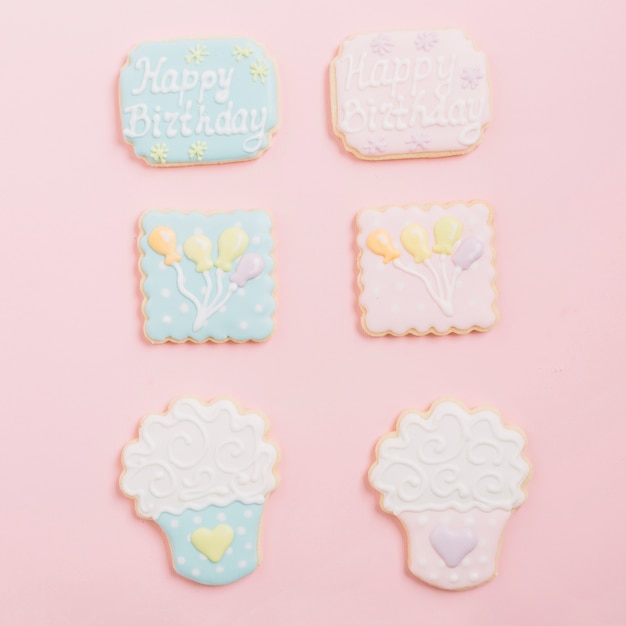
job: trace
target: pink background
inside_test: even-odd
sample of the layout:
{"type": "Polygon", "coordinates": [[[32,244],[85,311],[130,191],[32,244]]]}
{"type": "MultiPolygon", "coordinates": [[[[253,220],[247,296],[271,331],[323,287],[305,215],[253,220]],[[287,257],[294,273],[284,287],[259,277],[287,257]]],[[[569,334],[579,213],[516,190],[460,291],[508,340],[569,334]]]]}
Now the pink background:
{"type": "Polygon", "coordinates": [[[294,3],[271,1],[182,3],[160,0],[38,3],[12,4],[0,23],[2,94],[0,136],[2,217],[2,339],[0,358],[5,380],[1,421],[0,616],[2,623],[75,626],[142,624],[419,624],[491,626],[541,624],[612,626],[624,623],[625,542],[623,364],[625,339],[624,160],[626,93],[623,26],[626,15],[622,2],[461,0],[425,4],[402,0],[294,3]],[[490,404],[527,432],[534,471],[527,503],[513,515],[505,535],[497,578],[479,590],[455,593],[433,590],[407,573],[401,525],[378,509],[377,497],[364,480],[377,438],[389,431],[403,408],[425,409],[440,395],[454,395],[469,405],[490,404]],[[161,531],[153,523],[139,520],[117,486],[122,446],[134,435],[140,418],[186,392],[208,399],[227,394],[271,417],[273,437],[282,447],[281,484],[266,508],[262,539],[263,563],[253,575],[227,588],[204,588],[174,575],[161,531]],[[327,67],[342,39],[358,31],[450,25],[466,30],[489,56],[495,117],[480,147],[466,156],[427,161],[363,162],[344,152],[330,130],[327,67]],[[202,168],[150,169],[122,141],[117,112],[117,74],[129,50],[141,40],[212,34],[249,34],[266,46],[280,66],[282,125],[271,149],[259,161],[202,168]],[[354,214],[365,205],[487,199],[495,213],[500,322],[485,335],[369,339],[360,330],[355,288],[354,214]],[[137,219],[145,208],[242,209],[266,207],[275,217],[279,309],[275,337],[263,345],[150,345],[142,338],[136,249],[137,219]]]}

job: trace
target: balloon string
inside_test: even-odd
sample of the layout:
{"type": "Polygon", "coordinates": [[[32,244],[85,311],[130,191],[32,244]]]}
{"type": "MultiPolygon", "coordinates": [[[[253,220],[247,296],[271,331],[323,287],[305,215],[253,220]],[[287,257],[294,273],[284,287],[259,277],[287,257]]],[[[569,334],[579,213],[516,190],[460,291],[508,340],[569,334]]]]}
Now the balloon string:
{"type": "Polygon", "coordinates": [[[184,275],[179,263],[176,262],[172,264],[176,271],[177,275],[177,285],[178,289],[182,295],[189,299],[195,306],[197,310],[198,315],[203,307],[199,301],[192,293],[188,291],[184,285],[184,275]]]}
{"type": "Polygon", "coordinates": [[[205,319],[207,319],[224,306],[235,292],[238,287],[236,283],[232,283],[229,287],[226,295],[223,300],[216,304],[215,305],[215,300],[209,309],[205,313],[205,319]]]}
{"type": "Polygon", "coordinates": [[[451,283],[449,290],[448,305],[452,312],[452,300],[458,278],[462,271],[462,268],[457,266],[453,272],[451,283]]]}
{"type": "Polygon", "coordinates": [[[439,307],[446,316],[450,316],[453,314],[447,302],[441,298],[438,294],[436,294],[429,280],[424,276],[418,272],[403,265],[400,261],[397,260],[392,263],[397,268],[406,273],[420,278],[423,282],[429,294],[433,300],[439,307]]]}
{"type": "Polygon", "coordinates": [[[212,281],[211,276],[209,271],[205,271],[202,273],[206,283],[206,288],[204,296],[202,305],[205,309],[208,305],[209,298],[212,290],[212,281]]]}
{"type": "Polygon", "coordinates": [[[437,289],[439,296],[442,300],[446,298],[446,293],[442,287],[442,283],[441,282],[438,274],[429,259],[424,260],[424,264],[434,277],[436,283],[437,289]]]}
{"type": "Polygon", "coordinates": [[[222,269],[218,268],[216,271],[217,292],[214,299],[209,305],[209,309],[213,308],[218,301],[222,294],[224,286],[222,279],[224,273],[222,269]]]}
{"type": "Polygon", "coordinates": [[[440,267],[445,287],[445,292],[443,295],[448,303],[451,297],[450,288],[450,282],[446,271],[445,262],[445,257],[448,256],[440,253],[439,258],[440,267]]]}

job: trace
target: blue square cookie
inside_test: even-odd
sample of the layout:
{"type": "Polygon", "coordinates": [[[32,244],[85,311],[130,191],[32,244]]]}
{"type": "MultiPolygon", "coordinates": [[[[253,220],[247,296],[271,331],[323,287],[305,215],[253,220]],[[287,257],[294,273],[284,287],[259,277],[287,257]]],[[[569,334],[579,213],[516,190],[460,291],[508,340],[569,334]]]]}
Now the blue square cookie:
{"type": "Polygon", "coordinates": [[[274,296],[272,222],[268,213],[260,210],[208,214],[197,212],[147,211],[140,220],[140,268],[142,275],[143,308],[145,319],[144,332],[152,343],[194,341],[264,341],[270,337],[274,329],[274,314],[276,307],[274,296]]]}

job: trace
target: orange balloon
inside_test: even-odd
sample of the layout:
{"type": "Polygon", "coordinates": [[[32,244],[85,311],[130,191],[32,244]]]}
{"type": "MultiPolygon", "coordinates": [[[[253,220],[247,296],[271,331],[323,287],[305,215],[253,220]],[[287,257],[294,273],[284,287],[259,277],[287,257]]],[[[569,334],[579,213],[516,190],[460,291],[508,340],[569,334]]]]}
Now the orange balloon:
{"type": "Polygon", "coordinates": [[[165,265],[171,265],[182,260],[176,249],[176,233],[170,228],[165,226],[161,226],[153,229],[148,238],[148,242],[151,248],[161,255],[165,256],[165,265]]]}
{"type": "Polygon", "coordinates": [[[386,264],[400,256],[400,251],[395,248],[390,234],[385,229],[377,229],[369,234],[367,238],[366,243],[369,249],[376,254],[383,257],[383,262],[386,264]]]}

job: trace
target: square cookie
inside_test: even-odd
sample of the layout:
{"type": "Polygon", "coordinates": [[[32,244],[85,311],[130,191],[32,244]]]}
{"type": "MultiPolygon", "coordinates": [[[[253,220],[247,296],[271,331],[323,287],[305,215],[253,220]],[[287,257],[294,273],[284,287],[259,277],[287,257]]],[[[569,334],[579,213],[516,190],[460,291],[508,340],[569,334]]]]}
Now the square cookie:
{"type": "Polygon", "coordinates": [[[361,320],[364,331],[373,336],[387,335],[468,333],[473,330],[486,331],[497,321],[492,215],[491,207],[481,201],[464,203],[394,206],[364,210],[357,216],[359,260],[359,275],[361,320]]]}
{"type": "Polygon", "coordinates": [[[153,343],[193,341],[264,341],[273,333],[275,307],[272,251],[274,246],[271,217],[264,210],[208,214],[197,212],[186,213],[175,211],[148,211],[141,217],[139,244],[140,254],[141,288],[143,293],[144,331],[146,338],[153,343]]]}

